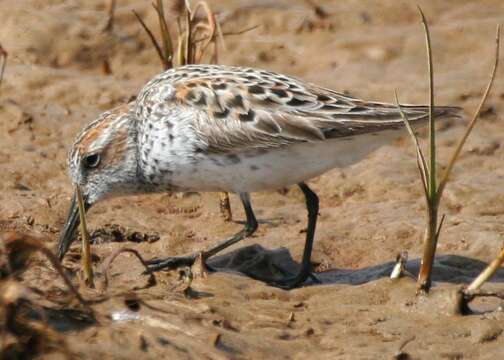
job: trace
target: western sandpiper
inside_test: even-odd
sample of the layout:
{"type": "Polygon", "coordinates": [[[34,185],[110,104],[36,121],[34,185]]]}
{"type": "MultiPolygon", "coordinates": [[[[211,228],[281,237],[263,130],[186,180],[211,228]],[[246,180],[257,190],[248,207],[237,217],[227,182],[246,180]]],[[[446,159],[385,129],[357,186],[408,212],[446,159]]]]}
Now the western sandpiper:
{"type": "MultiPolygon", "coordinates": [[[[202,254],[204,260],[253,233],[258,227],[249,196],[249,192],[277,189],[297,184],[305,196],[308,213],[308,225],[300,272],[294,277],[270,283],[285,288],[297,287],[304,282],[310,274],[310,260],[319,206],[317,196],[304,182],[333,168],[347,166],[358,161],[375,149],[400,135],[404,124],[397,106],[391,104],[365,101],[284,75],[258,69],[211,65],[189,65],[166,71],[152,79],[141,91],[136,100],[105,113],[85,127],[78,136],[69,153],[69,166],[72,182],[81,186],[87,209],[97,202],[113,196],[164,191],[224,191],[238,194],[245,209],[246,223],[244,229],[232,237],[201,253],[155,261],[151,265],[152,271],[192,264],[198,254],[202,254]]],[[[59,257],[63,257],[74,238],[79,219],[75,196],[59,241],[59,257]]],[[[413,127],[425,124],[428,117],[428,106],[403,105],[402,109],[409,119],[413,127]]],[[[455,117],[459,109],[453,107],[435,107],[435,117],[455,117]]]]}

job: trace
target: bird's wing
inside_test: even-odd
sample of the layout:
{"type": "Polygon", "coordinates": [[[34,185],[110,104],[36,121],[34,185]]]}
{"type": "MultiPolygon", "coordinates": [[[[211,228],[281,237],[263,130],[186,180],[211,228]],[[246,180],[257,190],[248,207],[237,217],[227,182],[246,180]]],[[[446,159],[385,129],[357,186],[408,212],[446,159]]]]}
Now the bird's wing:
{"type": "MultiPolygon", "coordinates": [[[[396,105],[359,100],[350,96],[303,82],[292,77],[256,69],[206,65],[191,65],[171,70],[154,79],[145,89],[151,89],[169,83],[173,90],[168,100],[176,104],[198,109],[208,116],[199,116],[195,123],[195,129],[202,141],[208,145],[207,150],[211,152],[223,152],[275,148],[298,142],[309,142],[402,128],[404,123],[396,105]]],[[[402,110],[413,124],[423,123],[428,117],[428,106],[402,106],[402,110]]],[[[459,108],[451,107],[435,107],[435,116],[455,116],[459,108]]]]}

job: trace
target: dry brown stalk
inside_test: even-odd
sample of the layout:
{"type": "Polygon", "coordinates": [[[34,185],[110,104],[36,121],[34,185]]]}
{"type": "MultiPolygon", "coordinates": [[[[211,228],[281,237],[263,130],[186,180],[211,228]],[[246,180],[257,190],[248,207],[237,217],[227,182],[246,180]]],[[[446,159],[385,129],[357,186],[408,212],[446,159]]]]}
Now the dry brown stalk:
{"type": "Polygon", "coordinates": [[[83,277],[85,284],[89,287],[94,288],[94,279],[91,261],[90,240],[89,233],[87,229],[86,214],[83,200],[81,191],[79,186],[77,184],[76,191],[79,211],[80,223],[82,242],[82,263],[83,277]]]}
{"type": "Polygon", "coordinates": [[[451,157],[446,170],[440,182],[438,190],[438,198],[440,199],[456,161],[468,137],[479,118],[479,116],[491,90],[495,77],[499,63],[500,41],[500,25],[498,25],[496,30],[495,47],[495,58],[488,83],[484,93],[476,110],[464,133],[451,157]]]}
{"type": "Polygon", "coordinates": [[[164,60],[163,53],[155,37],[151,31],[144,22],[140,16],[137,12],[133,10],[133,14],[134,14],[149,37],[159,57],[163,64],[163,68],[165,68],[165,64],[164,60]]]}
{"type": "Polygon", "coordinates": [[[158,15],[158,19],[160,28],[163,47],[162,46],[163,51],[162,58],[163,65],[165,70],[169,69],[173,67],[173,47],[164,11],[163,4],[163,0],[157,0],[157,5],[153,4],[152,5],[156,11],[158,15]]]}
{"type": "Polygon", "coordinates": [[[497,257],[482,271],[464,291],[465,295],[472,295],[476,293],[485,282],[489,280],[502,265],[504,262],[504,247],[503,247],[497,257]]]}

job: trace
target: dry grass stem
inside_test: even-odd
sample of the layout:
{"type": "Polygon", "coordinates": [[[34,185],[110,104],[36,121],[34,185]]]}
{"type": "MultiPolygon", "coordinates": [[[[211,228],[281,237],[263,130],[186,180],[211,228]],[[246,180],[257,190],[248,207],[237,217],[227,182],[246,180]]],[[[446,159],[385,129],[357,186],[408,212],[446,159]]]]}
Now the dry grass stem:
{"type": "Polygon", "coordinates": [[[168,28],[162,2],[161,0],[152,5],[157,12],[161,35],[161,45],[152,32],[136,12],[134,13],[141,25],[148,35],[163,65],[164,70],[177,66],[204,62],[204,58],[207,57],[210,63],[218,63],[218,48],[219,42],[225,51],[226,47],[224,37],[230,35],[239,35],[257,28],[256,26],[237,31],[223,32],[220,25],[210,7],[208,3],[204,1],[198,2],[192,10],[187,0],[177,20],[177,31],[178,29],[177,41],[173,41],[168,28]],[[209,51],[211,44],[213,50],[209,51]]]}
{"type": "MultiPolygon", "coordinates": [[[[241,30],[233,31],[227,31],[225,32],[221,31],[220,33],[222,36],[222,41],[223,47],[225,46],[224,37],[228,36],[232,36],[241,35],[256,29],[260,26],[259,25],[255,25],[241,30]]],[[[192,42],[197,43],[198,43],[208,39],[211,36],[204,36],[204,37],[197,39],[196,39],[192,42]]],[[[220,25],[219,22],[216,22],[217,25],[220,29],[220,25]]]]}
{"type": "Polygon", "coordinates": [[[82,242],[82,268],[84,277],[84,281],[87,286],[93,288],[94,284],[93,273],[91,261],[90,244],[90,237],[87,228],[86,216],[85,211],[84,204],[81,191],[79,186],[77,184],[76,189],[79,211],[80,223],[82,242]]]}
{"type": "Polygon", "coordinates": [[[432,52],[430,33],[426,18],[420,7],[418,5],[418,11],[419,11],[424,29],[427,53],[427,60],[429,79],[429,169],[430,173],[428,177],[429,184],[428,188],[429,192],[429,196],[431,199],[435,199],[436,189],[436,148],[435,135],[436,135],[434,119],[434,108],[435,104],[434,91],[434,84],[432,52]]]}
{"type": "Polygon", "coordinates": [[[193,46],[191,38],[192,29],[190,8],[187,7],[185,11],[185,17],[184,15],[185,23],[185,27],[186,29],[185,34],[181,35],[183,47],[184,51],[180,60],[179,65],[191,64],[194,62],[192,58],[192,50],[193,46]]]}
{"type": "Polygon", "coordinates": [[[140,16],[137,12],[133,10],[133,14],[134,14],[149,37],[157,53],[163,64],[163,68],[165,68],[165,64],[163,59],[163,53],[155,37],[151,31],[144,22],[140,16]]]}
{"type": "Polygon", "coordinates": [[[170,34],[167,23],[164,11],[163,4],[163,0],[157,0],[157,5],[152,4],[154,8],[158,15],[158,19],[160,28],[162,42],[163,46],[161,59],[165,70],[169,69],[173,67],[173,47],[170,34]]]}
{"type": "Polygon", "coordinates": [[[500,34],[500,25],[498,25],[496,30],[495,47],[495,58],[489,81],[486,88],[484,93],[476,110],[464,133],[451,157],[446,170],[440,182],[438,192],[438,198],[441,198],[444,189],[449,179],[449,177],[457,159],[467,139],[478,119],[482,109],[487,99],[493,84],[498,66],[499,62],[500,34]]]}
{"type": "Polygon", "coordinates": [[[417,157],[417,164],[420,174],[424,191],[426,198],[427,203],[428,201],[428,180],[430,175],[423,152],[418,139],[412,128],[406,115],[403,111],[398,99],[397,91],[396,90],[395,95],[396,104],[398,108],[402,118],[415,146],[417,157]]]}
{"type": "Polygon", "coordinates": [[[504,262],[504,246],[500,251],[499,255],[481,272],[465,290],[464,293],[469,295],[474,293],[479,290],[480,287],[494,275],[497,270],[501,267],[504,262]]]}

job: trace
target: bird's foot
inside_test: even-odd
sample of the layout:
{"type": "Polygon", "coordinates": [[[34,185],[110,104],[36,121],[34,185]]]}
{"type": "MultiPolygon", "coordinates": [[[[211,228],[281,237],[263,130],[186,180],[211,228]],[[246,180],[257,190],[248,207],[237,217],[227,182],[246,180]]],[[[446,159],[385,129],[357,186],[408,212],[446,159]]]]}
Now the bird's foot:
{"type": "Polygon", "coordinates": [[[183,267],[191,267],[196,264],[201,269],[200,273],[205,273],[206,270],[213,271],[209,266],[205,264],[205,260],[202,252],[197,253],[185,256],[171,257],[163,259],[155,259],[147,261],[148,267],[148,271],[145,272],[151,273],[162,270],[170,270],[177,269],[183,267]]]}
{"type": "Polygon", "coordinates": [[[321,282],[314,274],[308,271],[302,271],[295,276],[289,277],[279,280],[270,280],[266,281],[268,285],[276,287],[287,290],[293,289],[301,286],[307,279],[307,278],[311,278],[314,282],[320,284],[321,282]]]}
{"type": "Polygon", "coordinates": [[[147,262],[148,266],[148,272],[150,273],[162,270],[171,270],[186,266],[191,267],[194,263],[196,259],[196,255],[187,255],[189,256],[171,257],[163,259],[154,259],[147,262]]]}

